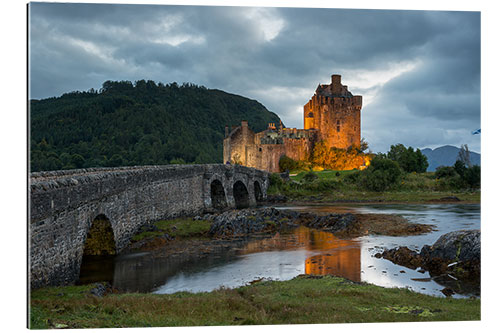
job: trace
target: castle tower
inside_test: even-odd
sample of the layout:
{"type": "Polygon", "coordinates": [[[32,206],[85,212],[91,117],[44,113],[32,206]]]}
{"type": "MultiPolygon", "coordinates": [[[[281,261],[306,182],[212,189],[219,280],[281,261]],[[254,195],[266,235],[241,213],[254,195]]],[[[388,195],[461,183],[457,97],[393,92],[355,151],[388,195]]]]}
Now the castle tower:
{"type": "Polygon", "coordinates": [[[316,129],[318,132],[318,139],[326,141],[328,147],[333,147],[346,149],[352,146],[359,146],[361,138],[360,130],[361,124],[360,114],[362,105],[362,96],[353,96],[346,86],[342,85],[341,80],[341,76],[335,74],[331,76],[331,83],[328,85],[319,84],[314,95],[304,107],[304,129],[316,129]]]}

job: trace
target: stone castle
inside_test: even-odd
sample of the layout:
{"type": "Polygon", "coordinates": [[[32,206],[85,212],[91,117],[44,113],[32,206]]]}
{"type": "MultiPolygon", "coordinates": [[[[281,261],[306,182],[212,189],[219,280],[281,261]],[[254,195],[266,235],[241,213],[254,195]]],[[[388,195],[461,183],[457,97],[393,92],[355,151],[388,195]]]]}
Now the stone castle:
{"type": "Polygon", "coordinates": [[[271,122],[266,130],[255,134],[248,126],[248,121],[242,121],[241,126],[233,127],[231,131],[227,127],[223,144],[223,157],[225,163],[239,164],[250,167],[271,172],[279,172],[279,159],[285,155],[290,158],[303,161],[308,160],[314,148],[315,144],[324,141],[329,148],[333,147],[343,149],[351,147],[360,146],[361,137],[360,133],[361,123],[360,115],[362,104],[362,96],[353,96],[346,86],[341,84],[341,75],[332,75],[330,84],[318,85],[315,94],[304,107],[304,129],[286,128],[280,123],[278,127],[271,122]]]}

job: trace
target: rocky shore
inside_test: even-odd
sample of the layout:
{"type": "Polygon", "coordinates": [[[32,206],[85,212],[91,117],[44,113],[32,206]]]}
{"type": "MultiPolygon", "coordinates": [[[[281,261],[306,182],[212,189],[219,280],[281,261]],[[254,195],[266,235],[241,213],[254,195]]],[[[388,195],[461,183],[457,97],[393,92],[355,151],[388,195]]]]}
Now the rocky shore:
{"type": "Polygon", "coordinates": [[[138,232],[147,234],[153,232],[154,236],[146,237],[129,245],[126,252],[148,251],[160,256],[167,256],[176,255],[199,257],[209,253],[234,247],[236,243],[243,244],[251,238],[271,237],[274,233],[293,229],[302,226],[333,233],[336,237],[346,239],[371,234],[380,234],[394,236],[412,235],[426,233],[434,230],[432,225],[410,223],[404,218],[397,215],[340,213],[320,214],[268,207],[224,211],[226,212],[206,214],[193,217],[193,220],[202,220],[210,222],[210,228],[203,237],[198,236],[190,238],[177,239],[167,232],[163,232],[154,225],[145,225],[138,232]]]}
{"type": "Polygon", "coordinates": [[[303,226],[333,233],[338,237],[345,238],[351,238],[369,234],[381,234],[394,236],[426,233],[433,230],[433,226],[420,224],[410,223],[403,217],[396,215],[372,214],[332,213],[324,215],[307,212],[299,212],[287,209],[263,208],[225,211],[219,214],[209,214],[195,217],[195,219],[211,220],[210,237],[229,237],[245,235],[262,232],[271,232],[303,226]]]}
{"type": "MultiPolygon", "coordinates": [[[[387,259],[396,264],[413,269],[419,268],[428,271],[431,278],[436,279],[444,277],[448,277],[452,281],[462,281],[469,282],[480,279],[480,265],[481,261],[480,238],[480,230],[459,230],[442,235],[433,245],[427,245],[423,246],[420,252],[411,250],[406,247],[402,247],[384,250],[382,253],[377,253],[374,257],[387,259]]],[[[453,288],[446,288],[443,292],[445,295],[454,293],[453,288]]]]}

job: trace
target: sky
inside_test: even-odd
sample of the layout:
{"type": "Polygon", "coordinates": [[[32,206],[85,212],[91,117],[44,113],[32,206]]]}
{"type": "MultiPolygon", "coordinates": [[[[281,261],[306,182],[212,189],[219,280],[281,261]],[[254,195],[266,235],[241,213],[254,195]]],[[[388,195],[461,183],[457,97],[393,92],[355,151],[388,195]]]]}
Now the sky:
{"type": "Polygon", "coordinates": [[[352,9],[142,5],[53,3],[31,3],[29,14],[29,98],[46,98],[77,90],[99,89],[105,80],[153,80],[157,82],[188,82],[241,95],[259,101],[269,110],[278,114],[287,127],[303,128],[303,107],[311,97],[319,83],[329,83],[331,74],[340,74],[344,83],[354,95],[363,95],[362,134],[373,152],[386,152],[392,144],[400,143],[417,148],[434,148],[444,145],[468,145],[470,150],[480,152],[481,135],[471,135],[481,124],[481,12],[404,10],[370,10],[352,9]]]}

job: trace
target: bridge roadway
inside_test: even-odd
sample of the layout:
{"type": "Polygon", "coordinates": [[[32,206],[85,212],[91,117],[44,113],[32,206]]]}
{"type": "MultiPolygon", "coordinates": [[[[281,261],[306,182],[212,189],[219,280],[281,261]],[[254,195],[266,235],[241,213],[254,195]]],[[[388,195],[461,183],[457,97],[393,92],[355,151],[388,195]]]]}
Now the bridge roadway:
{"type": "Polygon", "coordinates": [[[61,285],[74,283],[78,279],[84,250],[88,236],[94,221],[101,220],[109,221],[112,241],[117,254],[129,244],[131,238],[141,226],[162,219],[200,214],[207,211],[255,206],[257,202],[266,198],[269,181],[267,172],[237,165],[209,164],[207,165],[178,165],[80,169],[31,173],[30,178],[29,257],[30,282],[32,289],[47,285],[61,285]]]}

